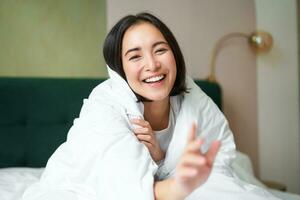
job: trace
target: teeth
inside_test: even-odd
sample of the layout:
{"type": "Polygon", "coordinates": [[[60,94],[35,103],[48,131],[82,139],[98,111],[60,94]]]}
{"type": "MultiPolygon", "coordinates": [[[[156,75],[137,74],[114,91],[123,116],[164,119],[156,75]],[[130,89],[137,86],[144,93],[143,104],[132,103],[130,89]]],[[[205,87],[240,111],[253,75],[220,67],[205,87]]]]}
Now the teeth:
{"type": "Polygon", "coordinates": [[[145,80],[146,83],[156,82],[162,80],[164,77],[164,75],[160,75],[158,76],[157,76],[146,79],[145,80]]]}

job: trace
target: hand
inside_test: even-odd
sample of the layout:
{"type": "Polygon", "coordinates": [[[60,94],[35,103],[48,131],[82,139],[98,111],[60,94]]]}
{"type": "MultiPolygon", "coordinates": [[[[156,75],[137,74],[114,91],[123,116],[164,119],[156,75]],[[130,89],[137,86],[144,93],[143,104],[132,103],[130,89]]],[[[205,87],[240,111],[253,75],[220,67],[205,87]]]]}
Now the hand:
{"type": "Polygon", "coordinates": [[[156,162],[160,161],[165,158],[165,154],[162,150],[159,143],[156,138],[154,133],[150,125],[150,123],[142,119],[131,119],[131,122],[136,125],[140,126],[140,128],[136,128],[133,130],[135,134],[139,141],[143,143],[148,149],[151,155],[152,159],[156,162]]]}
{"type": "Polygon", "coordinates": [[[213,165],[214,160],[218,151],[220,147],[220,141],[214,140],[206,154],[200,152],[201,146],[204,142],[204,140],[196,137],[196,126],[197,125],[193,124],[188,137],[188,141],[183,154],[178,164],[177,163],[176,171],[174,179],[174,190],[178,192],[181,196],[185,197],[189,195],[193,191],[207,180],[211,172],[213,165]]]}

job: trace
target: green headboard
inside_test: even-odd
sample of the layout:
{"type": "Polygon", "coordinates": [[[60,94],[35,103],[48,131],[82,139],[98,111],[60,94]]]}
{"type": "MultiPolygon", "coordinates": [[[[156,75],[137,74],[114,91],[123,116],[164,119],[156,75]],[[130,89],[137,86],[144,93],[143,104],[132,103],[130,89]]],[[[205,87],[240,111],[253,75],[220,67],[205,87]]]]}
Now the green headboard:
{"type": "MultiPolygon", "coordinates": [[[[44,167],[48,159],[58,146],[66,140],[67,133],[73,122],[74,118],[78,117],[84,98],[87,98],[93,88],[106,79],[84,79],[56,78],[0,78],[0,168],[7,167],[44,167]]],[[[195,81],[214,101],[221,109],[221,90],[219,85],[202,80],[195,81]]]]}

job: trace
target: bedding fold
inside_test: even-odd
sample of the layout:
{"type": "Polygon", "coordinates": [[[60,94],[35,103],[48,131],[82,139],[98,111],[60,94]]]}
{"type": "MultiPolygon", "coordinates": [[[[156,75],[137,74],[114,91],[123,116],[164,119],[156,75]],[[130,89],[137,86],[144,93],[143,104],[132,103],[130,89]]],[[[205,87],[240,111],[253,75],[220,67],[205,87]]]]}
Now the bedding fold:
{"type": "Polygon", "coordinates": [[[176,164],[180,158],[187,141],[187,134],[193,122],[198,123],[197,135],[206,139],[201,151],[206,152],[212,141],[218,139],[223,143],[216,158],[212,172],[207,182],[194,191],[187,199],[191,200],[204,199],[228,199],[232,200],[239,199],[277,199],[263,189],[241,181],[233,175],[230,165],[235,155],[235,146],[233,136],[229,128],[228,123],[222,113],[209,97],[195,84],[191,78],[187,77],[187,86],[191,90],[183,96],[175,96],[170,98],[171,106],[175,109],[176,124],[171,142],[168,148],[164,162],[159,168],[152,158],[146,146],[139,142],[133,132],[133,127],[130,122],[130,116],[138,117],[143,119],[144,108],[142,103],[137,101],[136,97],[124,79],[108,68],[110,79],[99,85],[93,90],[88,99],[85,100],[79,116],[69,131],[67,141],[60,146],[50,158],[40,180],[31,186],[23,195],[23,200],[44,200],[53,199],[76,200],[94,199],[117,200],[121,199],[154,200],[153,188],[155,174],[161,180],[174,176],[176,172],[176,164]]]}

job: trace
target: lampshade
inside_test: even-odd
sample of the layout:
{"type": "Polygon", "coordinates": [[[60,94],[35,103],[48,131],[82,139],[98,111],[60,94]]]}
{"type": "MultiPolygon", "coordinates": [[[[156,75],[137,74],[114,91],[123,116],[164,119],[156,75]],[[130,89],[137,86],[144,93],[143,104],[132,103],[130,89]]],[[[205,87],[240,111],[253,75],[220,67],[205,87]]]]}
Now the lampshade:
{"type": "Polygon", "coordinates": [[[273,43],[273,39],[271,35],[267,32],[263,31],[258,31],[251,34],[248,39],[249,44],[252,50],[257,53],[264,53],[269,52],[272,47],[273,43]]]}

